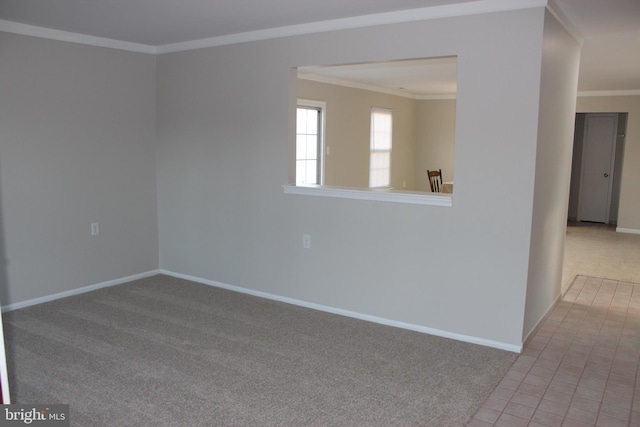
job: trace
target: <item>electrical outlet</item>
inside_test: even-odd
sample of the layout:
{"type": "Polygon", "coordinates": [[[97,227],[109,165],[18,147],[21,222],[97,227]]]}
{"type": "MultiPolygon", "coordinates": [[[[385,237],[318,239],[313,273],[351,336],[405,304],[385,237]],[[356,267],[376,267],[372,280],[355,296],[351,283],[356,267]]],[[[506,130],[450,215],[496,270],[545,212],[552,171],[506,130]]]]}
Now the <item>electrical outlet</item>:
{"type": "Polygon", "coordinates": [[[99,222],[95,222],[91,223],[91,236],[95,236],[99,235],[99,222]]]}
{"type": "Polygon", "coordinates": [[[305,249],[309,249],[311,246],[311,238],[309,234],[304,234],[303,237],[303,248],[305,249]]]}

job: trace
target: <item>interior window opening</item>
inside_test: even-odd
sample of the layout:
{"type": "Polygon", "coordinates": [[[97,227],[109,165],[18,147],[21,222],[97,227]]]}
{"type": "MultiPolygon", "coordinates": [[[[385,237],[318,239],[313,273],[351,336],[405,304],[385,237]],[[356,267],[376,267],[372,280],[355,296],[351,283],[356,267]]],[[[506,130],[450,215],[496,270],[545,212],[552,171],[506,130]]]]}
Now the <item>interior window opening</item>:
{"type": "Polygon", "coordinates": [[[315,103],[300,101],[296,110],[296,185],[323,185],[323,160],[322,156],[323,148],[323,118],[324,106],[319,103],[315,103]]]}

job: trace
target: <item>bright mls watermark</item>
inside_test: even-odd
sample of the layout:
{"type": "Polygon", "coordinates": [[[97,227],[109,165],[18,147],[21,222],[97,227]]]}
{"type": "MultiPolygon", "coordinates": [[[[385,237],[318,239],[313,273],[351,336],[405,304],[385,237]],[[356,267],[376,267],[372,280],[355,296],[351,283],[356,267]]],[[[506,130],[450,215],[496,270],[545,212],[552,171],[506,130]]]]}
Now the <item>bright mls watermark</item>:
{"type": "Polygon", "coordinates": [[[29,405],[13,404],[11,405],[4,405],[0,406],[0,426],[9,426],[28,425],[42,427],[70,427],[70,421],[69,404],[35,405],[29,405]]]}

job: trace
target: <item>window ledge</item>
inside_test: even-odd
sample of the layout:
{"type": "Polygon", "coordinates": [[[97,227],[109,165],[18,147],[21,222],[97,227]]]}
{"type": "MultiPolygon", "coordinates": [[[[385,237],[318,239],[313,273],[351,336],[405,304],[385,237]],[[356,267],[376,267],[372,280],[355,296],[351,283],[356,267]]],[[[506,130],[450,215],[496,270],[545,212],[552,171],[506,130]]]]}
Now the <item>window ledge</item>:
{"type": "Polygon", "coordinates": [[[417,192],[388,189],[382,189],[384,190],[337,187],[312,185],[300,186],[288,184],[283,186],[284,194],[290,194],[328,197],[389,202],[397,203],[440,206],[452,207],[452,194],[446,194],[417,192]]]}

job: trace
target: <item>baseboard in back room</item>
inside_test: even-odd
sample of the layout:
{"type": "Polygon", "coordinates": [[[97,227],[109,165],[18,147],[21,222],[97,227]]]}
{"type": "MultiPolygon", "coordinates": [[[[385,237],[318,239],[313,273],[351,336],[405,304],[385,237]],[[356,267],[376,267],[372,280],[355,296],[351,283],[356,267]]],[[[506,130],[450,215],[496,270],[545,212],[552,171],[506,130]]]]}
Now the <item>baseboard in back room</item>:
{"type": "Polygon", "coordinates": [[[634,229],[621,228],[617,227],[616,230],[616,232],[632,234],[640,234],[640,230],[634,229]]]}

